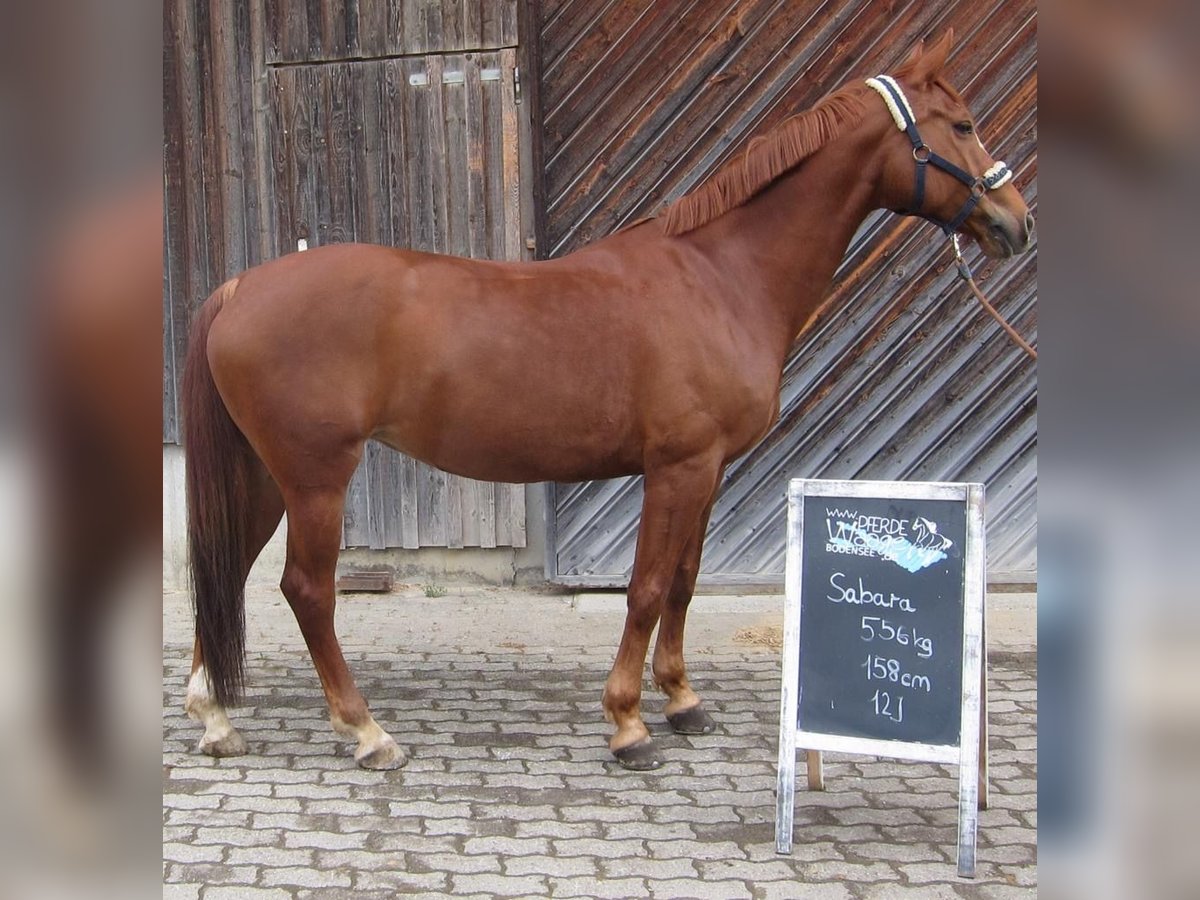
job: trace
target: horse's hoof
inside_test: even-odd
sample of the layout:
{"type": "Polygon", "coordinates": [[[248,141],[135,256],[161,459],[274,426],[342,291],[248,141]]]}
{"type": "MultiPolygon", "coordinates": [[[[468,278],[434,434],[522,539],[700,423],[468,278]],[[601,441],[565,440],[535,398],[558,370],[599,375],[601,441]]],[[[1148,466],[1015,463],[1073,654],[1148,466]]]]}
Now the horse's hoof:
{"type": "Polygon", "coordinates": [[[614,757],[623,768],[634,771],[647,771],[656,769],[664,765],[664,760],[657,747],[651,738],[647,737],[628,746],[613,751],[614,757]]]}
{"type": "Polygon", "coordinates": [[[692,707],[667,716],[668,723],[677,734],[696,735],[709,734],[716,730],[717,724],[706,711],[700,703],[692,707]]]}
{"type": "Polygon", "coordinates": [[[240,733],[235,730],[232,730],[219,737],[211,737],[206,734],[199,743],[199,750],[206,755],[219,758],[239,756],[247,753],[247,746],[240,733]]]}
{"type": "Polygon", "coordinates": [[[361,755],[356,755],[356,762],[362,768],[370,770],[388,770],[397,769],[405,765],[407,761],[407,756],[390,736],[387,741],[361,755]]]}

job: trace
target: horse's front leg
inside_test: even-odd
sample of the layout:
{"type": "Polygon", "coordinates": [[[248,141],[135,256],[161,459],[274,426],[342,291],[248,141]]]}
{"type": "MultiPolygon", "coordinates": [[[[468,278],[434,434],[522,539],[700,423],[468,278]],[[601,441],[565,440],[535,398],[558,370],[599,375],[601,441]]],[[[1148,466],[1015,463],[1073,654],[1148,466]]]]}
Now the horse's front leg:
{"type": "Polygon", "coordinates": [[[683,654],[685,621],[698,576],[707,526],[717,492],[715,487],[700,521],[684,550],[662,612],[652,663],[654,682],[668,697],[663,711],[673,730],[681,734],[707,734],[715,730],[716,724],[703,707],[700,698],[693,690],[687,677],[683,654]]]}
{"type": "Polygon", "coordinates": [[[646,471],[645,492],[633,572],[628,592],[626,622],[617,654],[602,700],[606,717],[617,727],[608,745],[619,763],[626,768],[640,770],[657,768],[664,762],[644,723],[640,710],[642,679],[650,635],[658,621],[687,546],[699,529],[714,494],[720,468],[719,460],[696,458],[646,471]]]}

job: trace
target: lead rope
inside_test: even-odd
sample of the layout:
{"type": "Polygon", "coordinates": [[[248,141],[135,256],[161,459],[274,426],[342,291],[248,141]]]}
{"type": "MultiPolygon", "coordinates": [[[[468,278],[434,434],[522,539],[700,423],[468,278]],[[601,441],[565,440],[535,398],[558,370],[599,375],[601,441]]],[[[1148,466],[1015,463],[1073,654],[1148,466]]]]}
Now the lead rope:
{"type": "Polygon", "coordinates": [[[986,311],[997,321],[1007,334],[1033,361],[1037,361],[1037,352],[1028,342],[1023,339],[995,308],[982,292],[976,283],[961,250],[958,234],[954,233],[950,236],[959,275],[967,284],[986,311]]]}

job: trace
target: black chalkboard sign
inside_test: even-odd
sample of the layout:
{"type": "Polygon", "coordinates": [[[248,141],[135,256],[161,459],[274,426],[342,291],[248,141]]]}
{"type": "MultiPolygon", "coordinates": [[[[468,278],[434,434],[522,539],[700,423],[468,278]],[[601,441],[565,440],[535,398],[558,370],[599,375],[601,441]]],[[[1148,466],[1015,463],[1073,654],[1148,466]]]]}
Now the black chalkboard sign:
{"type": "Polygon", "coordinates": [[[821,787],[820,751],[837,751],[959,765],[959,874],[974,875],[977,818],[984,772],[980,750],[984,718],[983,600],[984,594],[983,485],[973,484],[796,480],[789,484],[786,595],[776,832],[777,852],[791,851],[796,747],[809,750],[809,787],[821,787]]]}
{"type": "Polygon", "coordinates": [[[808,496],[804,498],[804,526],[799,660],[799,730],[925,744],[958,745],[961,726],[965,505],[951,500],[808,496]]]}

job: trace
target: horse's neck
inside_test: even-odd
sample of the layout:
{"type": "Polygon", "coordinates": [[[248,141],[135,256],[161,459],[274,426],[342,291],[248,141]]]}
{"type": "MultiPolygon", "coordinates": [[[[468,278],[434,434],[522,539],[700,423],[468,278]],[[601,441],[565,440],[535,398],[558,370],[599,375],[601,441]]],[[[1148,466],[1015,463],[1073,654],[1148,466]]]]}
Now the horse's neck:
{"type": "Polygon", "coordinates": [[[874,142],[854,133],[837,139],[743,205],[691,233],[691,239],[721,260],[737,288],[730,300],[746,314],[757,311],[765,329],[769,330],[785,352],[825,298],[834,274],[859,226],[876,205],[876,173],[871,158],[874,142]]]}

